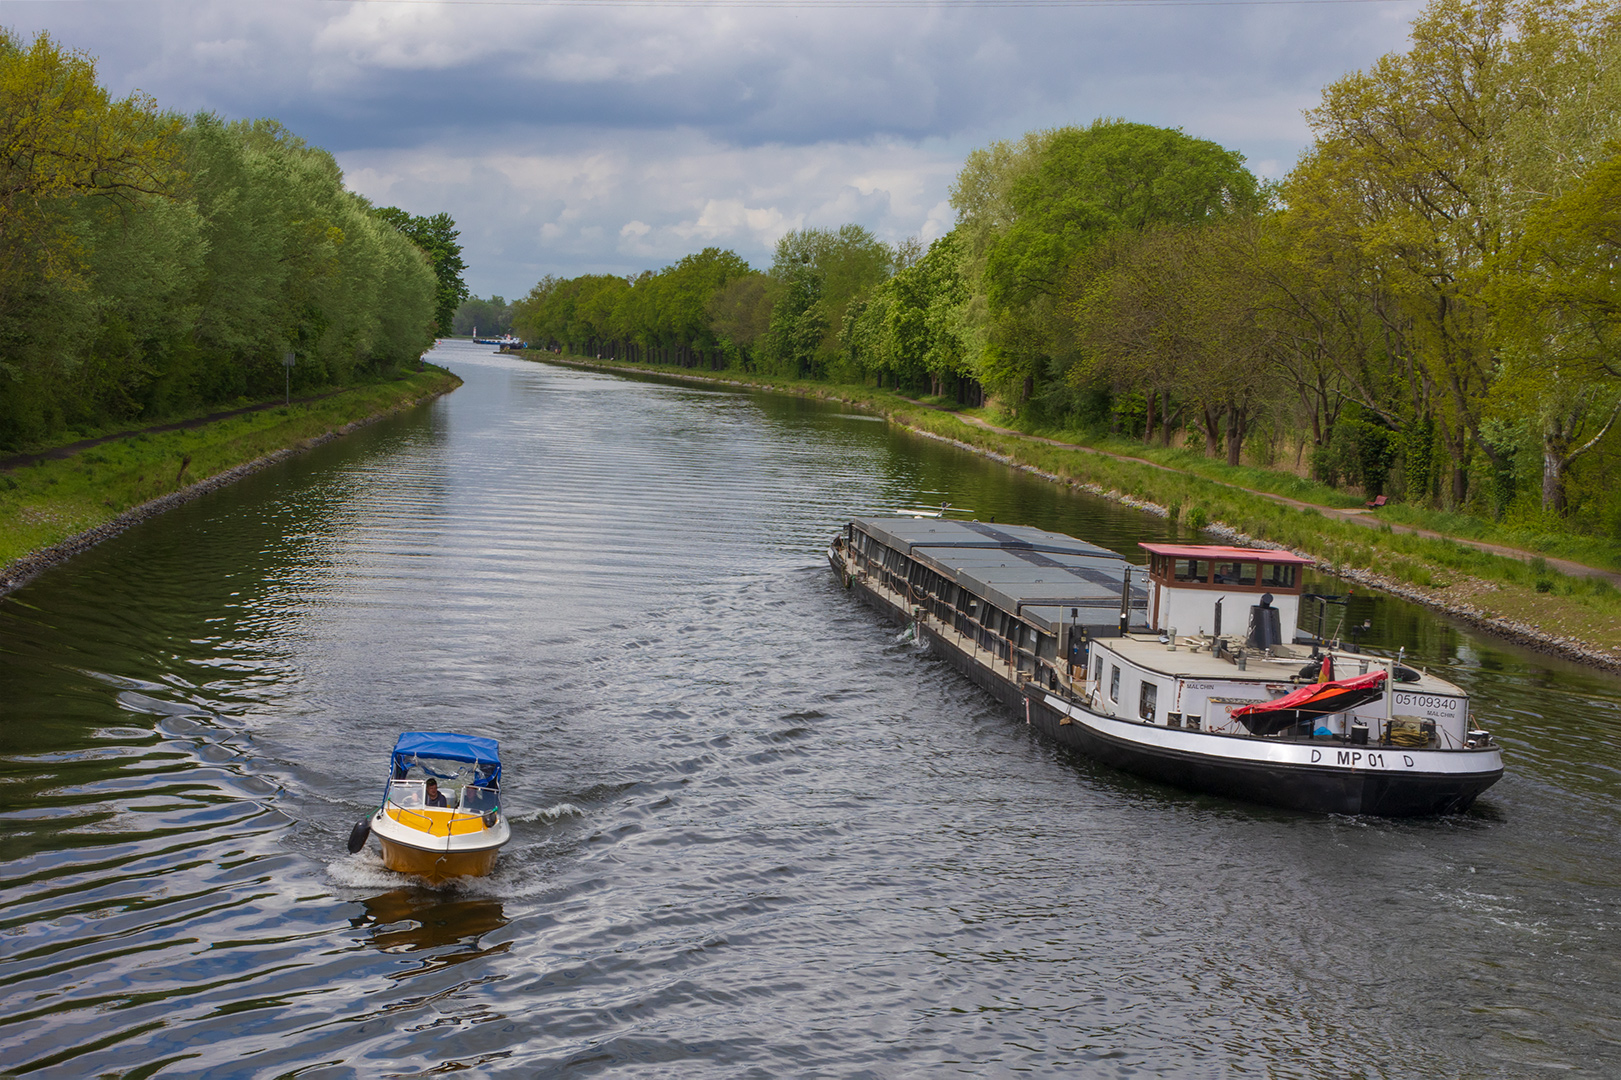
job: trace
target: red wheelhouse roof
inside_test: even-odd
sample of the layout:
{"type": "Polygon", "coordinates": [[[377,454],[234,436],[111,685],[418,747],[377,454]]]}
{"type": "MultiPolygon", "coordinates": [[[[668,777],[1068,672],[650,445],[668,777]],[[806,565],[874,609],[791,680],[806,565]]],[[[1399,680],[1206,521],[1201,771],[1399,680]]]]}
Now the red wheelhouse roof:
{"type": "Polygon", "coordinates": [[[1186,545],[1150,543],[1140,542],[1138,546],[1153,554],[1178,558],[1264,562],[1276,564],[1311,565],[1312,560],[1283,550],[1255,549],[1216,545],[1186,545]]]}

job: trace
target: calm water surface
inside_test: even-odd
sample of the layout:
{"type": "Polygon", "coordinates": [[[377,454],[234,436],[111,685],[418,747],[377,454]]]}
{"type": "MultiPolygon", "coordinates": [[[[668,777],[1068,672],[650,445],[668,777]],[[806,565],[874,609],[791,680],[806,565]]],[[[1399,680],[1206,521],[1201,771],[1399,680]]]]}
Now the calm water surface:
{"type": "Polygon", "coordinates": [[[430,1074],[880,1077],[962,1075],[1381,1077],[1615,1076],[1621,1073],[1620,686],[1616,680],[1505,647],[1390,599],[1357,598],[1350,617],[1466,686],[1507,749],[1509,773],[1468,815],[1413,823],[1292,815],[1146,785],[1055,749],[838,588],[821,555],[832,532],[853,514],[939,506],[1068,531],[1126,552],[1175,528],[818,403],[630,380],[497,358],[466,344],[436,354],[467,381],[455,394],[133,529],[0,602],[0,1072],[46,1076],[338,1077],[430,1074]],[[516,834],[492,878],[430,891],[343,847],[351,825],[375,804],[394,735],[408,728],[469,730],[501,739],[516,834]]]}

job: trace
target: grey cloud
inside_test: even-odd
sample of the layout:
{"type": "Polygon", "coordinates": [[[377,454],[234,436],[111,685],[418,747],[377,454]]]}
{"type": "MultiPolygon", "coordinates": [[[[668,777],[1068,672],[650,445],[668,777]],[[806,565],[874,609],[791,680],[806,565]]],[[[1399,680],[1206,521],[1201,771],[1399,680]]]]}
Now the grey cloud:
{"type": "Polygon", "coordinates": [[[9,4],[5,19],[20,32],[49,29],[61,42],[93,53],[114,92],[143,88],[177,111],[208,109],[230,117],[275,116],[303,137],[338,153],[358,190],[421,212],[447,210],[462,223],[475,289],[512,293],[543,272],[635,271],[715,241],[762,262],[782,228],[856,220],[891,239],[950,221],[941,205],[964,152],[1036,128],[1116,116],[1182,128],[1240,150],[1263,173],[1286,172],[1309,137],[1300,115],[1325,83],[1402,45],[1418,3],[1187,8],[943,9],[611,9],[315,3],[265,5],[209,0],[150,0],[134,3],[9,4]]]}

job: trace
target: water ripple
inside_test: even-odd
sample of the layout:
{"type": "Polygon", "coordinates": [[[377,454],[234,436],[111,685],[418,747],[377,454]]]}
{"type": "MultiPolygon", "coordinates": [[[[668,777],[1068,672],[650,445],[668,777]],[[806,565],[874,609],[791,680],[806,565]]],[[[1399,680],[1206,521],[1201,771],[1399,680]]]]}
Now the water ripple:
{"type": "Polygon", "coordinates": [[[474,1075],[863,1076],[1049,1074],[1340,1077],[1609,1075],[1621,1068],[1617,782],[1621,693],[1613,679],[1501,648],[1397,602],[1358,597],[1381,642],[1422,641],[1415,658],[1470,686],[1508,750],[1510,774],[1471,815],[1421,823],[1303,817],[1145,785],[1046,743],[838,588],[821,559],[831,531],[852,514],[951,505],[1086,536],[1122,550],[1175,535],[1174,525],[1098,503],[820,403],[681,387],[524,363],[454,344],[442,352],[467,385],[430,408],[372,427],[129,531],[0,603],[0,1062],[24,1075],[474,1075]],[[374,807],[388,744],[407,728],[473,729],[502,739],[514,836],[492,876],[430,890],[344,848],[350,825],[374,807]]]}

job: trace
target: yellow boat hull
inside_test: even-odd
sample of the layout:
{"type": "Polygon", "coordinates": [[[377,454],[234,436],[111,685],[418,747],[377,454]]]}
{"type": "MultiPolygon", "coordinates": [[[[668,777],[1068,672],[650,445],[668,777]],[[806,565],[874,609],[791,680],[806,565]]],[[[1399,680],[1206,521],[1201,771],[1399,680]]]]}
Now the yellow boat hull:
{"type": "Polygon", "coordinates": [[[492,872],[499,849],[511,837],[510,826],[503,820],[492,819],[488,825],[482,815],[440,808],[407,808],[389,804],[373,818],[372,828],[381,845],[383,865],[389,870],[419,876],[435,884],[452,877],[485,876],[492,872]]]}
{"type": "Polygon", "coordinates": [[[392,871],[420,876],[435,884],[453,876],[486,876],[493,871],[499,847],[476,850],[449,851],[441,850],[433,851],[415,847],[379,836],[384,867],[392,871]]]}

